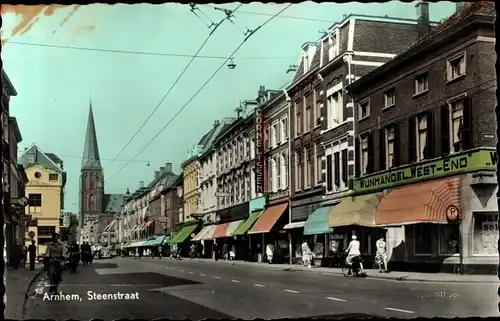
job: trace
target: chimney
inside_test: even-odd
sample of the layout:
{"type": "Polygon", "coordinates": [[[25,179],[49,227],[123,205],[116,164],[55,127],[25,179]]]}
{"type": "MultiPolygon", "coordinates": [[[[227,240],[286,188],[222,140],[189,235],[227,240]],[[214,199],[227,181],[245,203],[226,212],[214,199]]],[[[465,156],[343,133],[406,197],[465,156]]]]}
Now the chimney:
{"type": "Polygon", "coordinates": [[[220,123],[219,120],[214,120],[214,127],[217,127],[219,124],[220,123]]]}
{"type": "Polygon", "coordinates": [[[160,171],[155,171],[155,180],[159,178],[160,176],[160,171]]]}
{"type": "Polygon", "coordinates": [[[429,32],[429,3],[426,1],[419,1],[415,6],[417,9],[417,19],[418,33],[418,37],[419,39],[429,32]]]}
{"type": "Polygon", "coordinates": [[[258,97],[262,97],[265,96],[265,90],[266,92],[265,86],[261,85],[258,92],[258,97]]]}
{"type": "Polygon", "coordinates": [[[142,188],[144,187],[144,181],[139,181],[139,187],[142,188]]]}
{"type": "Polygon", "coordinates": [[[160,174],[164,174],[166,172],[166,168],[164,167],[160,167],[160,174]]]}
{"type": "Polygon", "coordinates": [[[165,163],[165,170],[167,173],[171,173],[172,171],[172,163],[165,163]]]}

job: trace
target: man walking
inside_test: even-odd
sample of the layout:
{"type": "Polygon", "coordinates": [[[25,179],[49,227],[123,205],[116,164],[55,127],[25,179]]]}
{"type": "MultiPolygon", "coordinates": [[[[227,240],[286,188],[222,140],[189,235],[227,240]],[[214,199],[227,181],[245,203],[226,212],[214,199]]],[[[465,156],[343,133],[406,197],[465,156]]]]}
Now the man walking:
{"type": "Polygon", "coordinates": [[[35,242],[33,239],[28,247],[29,259],[30,270],[35,270],[36,251],[36,247],[35,242]]]}

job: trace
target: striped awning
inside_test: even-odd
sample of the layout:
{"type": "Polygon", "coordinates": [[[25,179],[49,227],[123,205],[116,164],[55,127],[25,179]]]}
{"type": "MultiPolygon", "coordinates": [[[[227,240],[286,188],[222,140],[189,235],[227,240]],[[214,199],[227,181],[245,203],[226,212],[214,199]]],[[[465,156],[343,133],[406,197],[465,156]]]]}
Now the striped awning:
{"type": "Polygon", "coordinates": [[[104,230],[104,232],[106,232],[110,231],[110,230],[114,225],[116,222],[116,220],[114,220],[109,224],[108,225],[104,230]]]}

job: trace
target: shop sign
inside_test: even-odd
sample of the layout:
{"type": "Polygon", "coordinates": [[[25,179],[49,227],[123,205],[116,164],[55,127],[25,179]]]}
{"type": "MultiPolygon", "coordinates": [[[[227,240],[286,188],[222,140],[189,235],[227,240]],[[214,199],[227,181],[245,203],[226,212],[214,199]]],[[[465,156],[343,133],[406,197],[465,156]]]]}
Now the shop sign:
{"type": "Polygon", "coordinates": [[[498,225],[498,221],[487,221],[482,223],[482,241],[483,247],[482,251],[477,254],[484,255],[498,255],[498,249],[497,245],[499,234],[498,225]]]}
{"type": "Polygon", "coordinates": [[[393,170],[373,174],[366,177],[358,178],[354,179],[354,186],[353,188],[355,192],[363,192],[381,190],[401,185],[423,181],[431,179],[481,170],[496,170],[497,154],[493,149],[487,149],[483,148],[444,157],[437,160],[425,162],[418,164],[405,165],[393,170]]]}
{"type": "Polygon", "coordinates": [[[260,194],[264,193],[264,123],[264,114],[262,106],[259,104],[255,111],[255,179],[256,193],[260,194]]]}
{"type": "Polygon", "coordinates": [[[449,222],[458,222],[460,217],[458,207],[454,206],[455,205],[451,205],[447,207],[446,212],[446,216],[449,222]]]}

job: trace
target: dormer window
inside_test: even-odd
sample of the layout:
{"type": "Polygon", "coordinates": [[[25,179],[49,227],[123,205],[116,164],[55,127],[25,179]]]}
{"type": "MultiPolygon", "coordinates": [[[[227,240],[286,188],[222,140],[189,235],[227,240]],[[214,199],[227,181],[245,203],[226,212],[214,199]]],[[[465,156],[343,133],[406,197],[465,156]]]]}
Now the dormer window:
{"type": "Polygon", "coordinates": [[[303,57],[303,61],[304,71],[305,72],[309,71],[310,61],[309,54],[307,53],[305,53],[303,57]]]}

